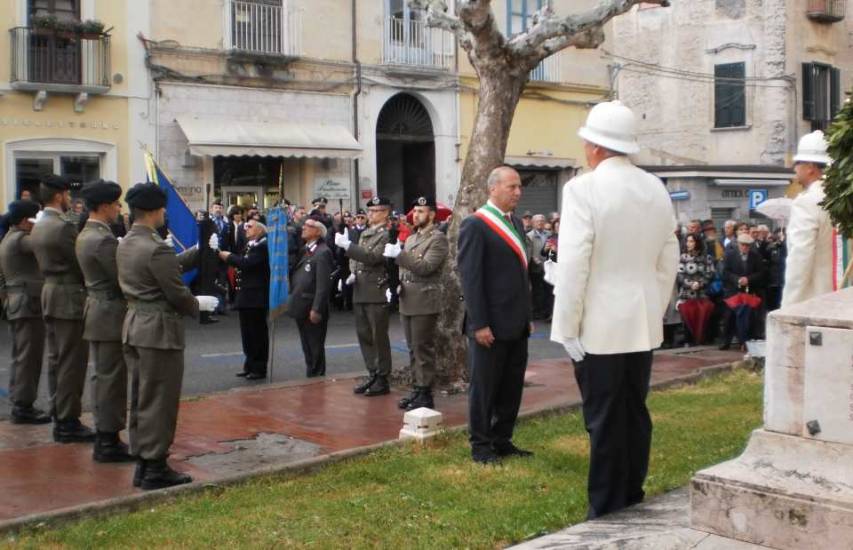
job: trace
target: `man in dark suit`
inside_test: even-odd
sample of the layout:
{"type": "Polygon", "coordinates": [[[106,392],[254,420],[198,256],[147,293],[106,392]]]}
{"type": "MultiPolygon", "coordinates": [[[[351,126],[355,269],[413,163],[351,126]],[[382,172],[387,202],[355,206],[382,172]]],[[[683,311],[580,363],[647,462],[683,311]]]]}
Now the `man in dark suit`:
{"type": "Polygon", "coordinates": [[[220,258],[230,266],[235,267],[235,307],[239,312],[242,345],[245,358],[243,370],[236,374],[250,380],[266,378],[269,355],[269,338],[267,322],[269,299],[270,272],[266,234],[266,227],[257,220],[249,220],[244,225],[247,241],[241,254],[227,251],[219,251],[220,258]]]}
{"type": "MultiPolygon", "coordinates": [[[[737,238],[737,248],[730,248],[726,250],[723,266],[723,275],[722,275],[725,299],[731,297],[741,292],[763,296],[767,275],[767,267],[759,252],[755,248],[753,238],[747,233],[740,233],[737,238]]],[[[731,308],[725,307],[723,322],[725,329],[723,343],[719,349],[726,350],[730,348],[735,329],[735,316],[731,308]]],[[[742,347],[746,342],[740,342],[742,347]]]]}
{"type": "Polygon", "coordinates": [[[298,328],[305,359],[308,377],[324,376],[326,368],[325,345],[329,314],[329,299],[332,288],[331,274],[334,262],[333,254],[325,244],[327,229],[320,220],[308,218],[302,226],[302,239],[306,243],[301,252],[301,256],[292,271],[288,309],[288,313],[295,321],[298,328]]]}
{"type": "Polygon", "coordinates": [[[528,340],[531,330],[531,304],[527,249],[521,221],[511,214],[520,199],[522,190],[520,177],[513,168],[502,166],[493,170],[488,179],[489,200],[485,206],[463,221],[460,228],[458,262],[466,310],[465,332],[469,338],[468,359],[470,374],[469,407],[469,427],[473,461],[484,464],[494,463],[507,456],[531,456],[531,452],[517,448],[512,442],[512,436],[521,401],[528,356],[528,340]]]}

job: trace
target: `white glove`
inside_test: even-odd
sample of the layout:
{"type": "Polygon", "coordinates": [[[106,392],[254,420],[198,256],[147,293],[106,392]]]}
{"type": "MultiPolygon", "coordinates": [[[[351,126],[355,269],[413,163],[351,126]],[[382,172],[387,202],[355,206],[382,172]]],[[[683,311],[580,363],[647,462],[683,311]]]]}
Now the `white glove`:
{"type": "Polygon", "coordinates": [[[354,284],[356,280],[356,276],[355,273],[351,273],[344,283],[349,286],[350,286],[354,284]]]}
{"type": "Polygon", "coordinates": [[[213,312],[217,307],[219,303],[219,299],[214,296],[208,296],[202,295],[196,297],[199,305],[199,310],[203,312],[213,312]]]}
{"type": "Polygon", "coordinates": [[[383,256],[389,258],[396,258],[400,255],[402,250],[402,246],[398,243],[393,244],[389,243],[385,245],[383,256]]]}
{"type": "Polygon", "coordinates": [[[123,240],[123,237],[119,236],[118,238],[117,236],[117,241],[120,242],[123,240]]]}
{"type": "Polygon", "coordinates": [[[208,244],[209,246],[212,250],[219,251],[220,247],[220,243],[218,235],[214,233],[215,234],[211,234],[208,244]]]}
{"type": "Polygon", "coordinates": [[[337,288],[338,292],[342,292],[343,288],[343,280],[338,279],[340,280],[338,280],[337,288]]]}
{"type": "Polygon", "coordinates": [[[164,241],[169,247],[174,249],[174,242],[173,238],[171,234],[168,234],[164,241]]]}
{"type": "Polygon", "coordinates": [[[336,233],[334,241],[335,245],[345,250],[346,250],[350,247],[351,243],[347,233],[336,233]]]}
{"type": "Polygon", "coordinates": [[[390,288],[388,289],[386,289],[386,294],[385,292],[386,297],[386,301],[389,303],[391,303],[392,299],[392,294],[390,288]]]}
{"type": "Polygon", "coordinates": [[[566,351],[570,357],[574,362],[578,362],[583,361],[584,357],[586,353],[579,339],[577,338],[570,338],[563,344],[566,351]]]}

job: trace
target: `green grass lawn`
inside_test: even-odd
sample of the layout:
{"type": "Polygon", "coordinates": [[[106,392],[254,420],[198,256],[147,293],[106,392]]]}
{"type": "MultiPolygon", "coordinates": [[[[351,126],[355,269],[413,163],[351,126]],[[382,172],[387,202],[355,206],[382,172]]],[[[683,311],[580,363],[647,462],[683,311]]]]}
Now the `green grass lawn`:
{"type": "MultiPolygon", "coordinates": [[[[35,532],[4,541],[14,547],[165,547],[460,548],[495,548],[563,528],[585,519],[588,442],[579,412],[520,422],[514,439],[519,446],[536,451],[535,458],[509,460],[499,467],[482,467],[471,463],[465,434],[448,435],[424,448],[412,445],[381,450],[368,456],[334,464],[314,474],[270,476],[223,490],[213,490],[137,513],[83,521],[55,531],[35,532]]],[[[752,430],[761,424],[761,376],[744,370],[707,379],[695,385],[653,393],[649,400],[655,427],[647,494],[652,495],[683,486],[696,470],[738,455],[752,430]]]]}

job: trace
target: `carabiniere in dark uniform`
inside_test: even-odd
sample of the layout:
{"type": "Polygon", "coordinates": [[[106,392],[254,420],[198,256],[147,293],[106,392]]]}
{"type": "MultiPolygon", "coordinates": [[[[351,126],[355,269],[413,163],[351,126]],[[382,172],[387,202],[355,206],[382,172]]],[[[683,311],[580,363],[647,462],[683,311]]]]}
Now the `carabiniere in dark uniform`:
{"type": "Polygon", "coordinates": [[[11,327],[12,337],[12,359],[9,384],[12,407],[11,419],[14,424],[42,424],[50,422],[50,416],[34,407],[43,363],[45,336],[45,329],[40,301],[44,280],[33,252],[30,232],[34,223],[28,220],[39,212],[39,204],[28,200],[19,200],[11,203],[8,208],[7,219],[10,228],[0,244],[0,281],[5,281],[0,287],[0,296],[3,300],[5,313],[11,327]]]}

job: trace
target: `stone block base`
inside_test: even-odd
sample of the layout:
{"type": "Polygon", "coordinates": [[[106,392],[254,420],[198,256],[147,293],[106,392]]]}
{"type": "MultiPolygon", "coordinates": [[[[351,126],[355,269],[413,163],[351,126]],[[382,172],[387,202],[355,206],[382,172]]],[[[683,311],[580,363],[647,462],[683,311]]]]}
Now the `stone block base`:
{"type": "Polygon", "coordinates": [[[738,458],[698,472],[691,482],[691,526],[696,529],[739,540],[783,550],[810,548],[853,548],[853,446],[808,439],[761,430],[755,430],[743,454],[738,458]]]}

